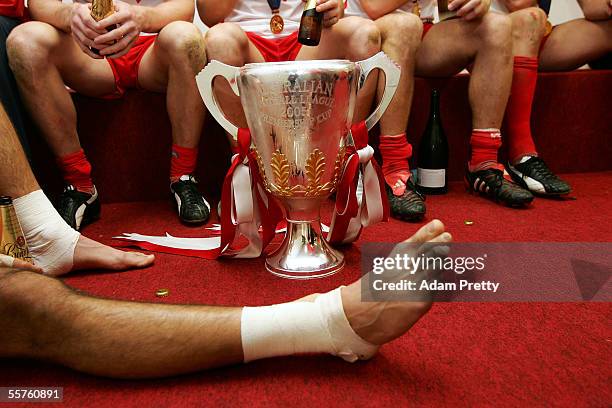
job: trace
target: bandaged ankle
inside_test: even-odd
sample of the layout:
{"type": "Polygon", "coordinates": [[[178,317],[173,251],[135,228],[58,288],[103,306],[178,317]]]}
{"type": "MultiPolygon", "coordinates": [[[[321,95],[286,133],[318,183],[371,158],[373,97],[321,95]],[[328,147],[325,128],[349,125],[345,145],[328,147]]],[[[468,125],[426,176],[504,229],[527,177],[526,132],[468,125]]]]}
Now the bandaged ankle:
{"type": "Polygon", "coordinates": [[[341,297],[341,287],[329,292],[318,296],[314,302],[295,302],[263,307],[247,307],[243,308],[241,320],[241,332],[244,361],[248,362],[259,359],[299,354],[328,353],[340,357],[349,362],[371,358],[378,351],[378,346],[368,343],[356,334],[351,327],[345,315],[341,297]]]}
{"type": "Polygon", "coordinates": [[[29,250],[35,264],[43,269],[45,274],[56,276],[72,270],[74,251],[80,234],[67,225],[57,212],[42,190],[37,190],[26,195],[13,200],[15,211],[24,233],[29,250]]]}

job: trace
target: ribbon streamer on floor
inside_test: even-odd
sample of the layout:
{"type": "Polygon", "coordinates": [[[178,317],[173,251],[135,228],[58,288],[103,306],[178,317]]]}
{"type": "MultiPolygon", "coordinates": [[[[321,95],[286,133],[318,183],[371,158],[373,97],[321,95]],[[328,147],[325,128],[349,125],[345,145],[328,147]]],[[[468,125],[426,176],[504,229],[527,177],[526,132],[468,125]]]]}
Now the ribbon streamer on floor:
{"type": "MultiPolygon", "coordinates": [[[[238,133],[238,151],[232,158],[232,162],[223,182],[221,202],[221,224],[213,229],[215,236],[200,238],[185,238],[175,237],[167,233],[165,236],[150,236],[134,233],[125,233],[114,238],[122,242],[116,246],[133,246],[147,250],[216,260],[219,256],[239,258],[254,258],[262,255],[276,234],[286,232],[286,225],[281,208],[264,187],[251,146],[251,136],[248,129],[240,129],[238,133]]],[[[388,219],[389,209],[381,170],[373,157],[374,149],[367,144],[368,134],[364,121],[350,129],[356,146],[349,146],[345,167],[338,186],[330,229],[322,226],[329,242],[334,245],[350,243],[357,240],[363,228],[388,219]]]]}

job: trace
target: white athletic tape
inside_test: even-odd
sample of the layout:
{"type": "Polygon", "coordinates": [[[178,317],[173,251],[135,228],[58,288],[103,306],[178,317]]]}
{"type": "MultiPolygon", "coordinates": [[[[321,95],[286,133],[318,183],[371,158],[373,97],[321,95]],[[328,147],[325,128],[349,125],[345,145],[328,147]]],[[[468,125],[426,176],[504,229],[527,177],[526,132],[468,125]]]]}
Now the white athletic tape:
{"type": "Polygon", "coordinates": [[[260,307],[247,307],[243,308],[241,320],[241,334],[244,357],[245,362],[272,357],[311,353],[328,353],[340,357],[349,362],[370,358],[378,351],[378,346],[373,345],[360,338],[352,329],[345,315],[341,298],[341,288],[336,289],[320,296],[313,302],[296,302],[260,307]]]}
{"type": "Polygon", "coordinates": [[[37,190],[24,196],[14,199],[14,207],[23,230],[30,253],[36,265],[42,268],[45,274],[55,276],[68,272],[72,269],[74,252],[80,234],[69,226],[65,222],[57,212],[42,190],[37,190]]]}
{"type": "Polygon", "coordinates": [[[13,265],[15,260],[16,259],[12,257],[4,254],[0,254],[0,267],[13,267],[13,265]]]}

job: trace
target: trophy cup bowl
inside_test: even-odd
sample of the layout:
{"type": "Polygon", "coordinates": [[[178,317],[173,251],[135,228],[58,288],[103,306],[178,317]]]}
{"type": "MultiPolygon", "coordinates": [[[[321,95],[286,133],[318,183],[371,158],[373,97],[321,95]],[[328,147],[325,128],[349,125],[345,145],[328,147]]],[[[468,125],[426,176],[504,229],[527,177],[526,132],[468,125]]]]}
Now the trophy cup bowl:
{"type": "Polygon", "coordinates": [[[369,130],[378,121],[393,97],[400,75],[399,68],[382,52],[369,59],[355,63],[344,60],[327,60],[248,64],[239,68],[212,61],[196,78],[201,95],[209,111],[234,139],[238,130],[223,114],[213,93],[212,84],[215,77],[222,76],[227,79],[235,93],[240,97],[252,138],[252,148],[265,189],[282,205],[287,223],[287,233],[280,247],[266,259],[266,269],[277,276],[295,279],[308,279],[328,276],[341,270],[344,265],[343,255],[330,246],[322,235],[320,219],[320,207],[336,189],[344,168],[346,148],[351,145],[350,130],[358,91],[363,85],[370,72],[377,68],[384,70],[387,86],[380,105],[365,122],[369,130]]]}

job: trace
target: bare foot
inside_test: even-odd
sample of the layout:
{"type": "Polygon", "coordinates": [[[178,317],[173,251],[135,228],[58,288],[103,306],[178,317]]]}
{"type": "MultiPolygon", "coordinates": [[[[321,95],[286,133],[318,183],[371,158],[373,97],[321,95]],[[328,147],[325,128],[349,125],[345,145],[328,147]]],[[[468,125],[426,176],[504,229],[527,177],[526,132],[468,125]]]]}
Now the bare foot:
{"type": "MultiPolygon", "coordinates": [[[[431,302],[361,302],[361,281],[359,280],[342,289],[342,301],[346,317],[354,331],[362,338],[372,344],[381,345],[401,336],[406,332],[423,316],[428,312],[431,306],[431,302]]],[[[428,242],[441,243],[449,243],[453,240],[449,233],[445,232],[443,223],[438,220],[434,220],[423,227],[405,242],[415,244],[428,242]]]]}
{"type": "Polygon", "coordinates": [[[102,244],[81,235],[77,243],[74,253],[73,270],[88,269],[101,269],[118,271],[123,270],[148,267],[154,262],[154,255],[148,255],[137,252],[125,252],[102,244]]]}

